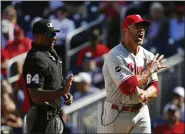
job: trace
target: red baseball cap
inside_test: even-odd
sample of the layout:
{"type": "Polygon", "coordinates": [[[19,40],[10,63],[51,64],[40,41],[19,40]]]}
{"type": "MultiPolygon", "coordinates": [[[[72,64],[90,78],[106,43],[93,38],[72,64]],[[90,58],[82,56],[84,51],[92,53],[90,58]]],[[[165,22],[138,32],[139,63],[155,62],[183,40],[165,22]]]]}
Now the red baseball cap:
{"type": "Polygon", "coordinates": [[[138,23],[144,23],[142,24],[148,27],[149,26],[151,22],[147,20],[144,20],[143,17],[142,19],[140,15],[136,14],[127,16],[126,17],[123,21],[122,24],[122,30],[126,28],[131,25],[138,23]]]}

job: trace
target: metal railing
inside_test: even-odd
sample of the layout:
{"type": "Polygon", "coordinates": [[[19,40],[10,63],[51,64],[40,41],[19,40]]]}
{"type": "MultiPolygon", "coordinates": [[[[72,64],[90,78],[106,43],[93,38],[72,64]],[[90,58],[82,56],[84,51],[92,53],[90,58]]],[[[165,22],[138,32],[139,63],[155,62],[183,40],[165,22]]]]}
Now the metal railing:
{"type": "Polygon", "coordinates": [[[12,65],[17,62],[19,61],[23,61],[26,57],[27,53],[28,52],[21,54],[10,59],[9,60],[7,66],[7,78],[9,83],[12,83],[18,80],[19,78],[19,74],[12,76],[12,75],[11,71],[12,73],[11,69],[12,65]]]}
{"type": "MultiPolygon", "coordinates": [[[[63,107],[64,113],[68,115],[69,119],[68,123],[72,123],[70,125],[72,128],[73,132],[78,133],[100,133],[102,132],[101,127],[101,115],[105,98],[106,98],[106,92],[107,91],[103,90],[102,91],[92,95],[86,97],[76,101],[70,106],[65,106],[63,107]]],[[[168,69],[164,69],[160,71],[158,76],[159,78],[159,95],[156,100],[152,100],[149,104],[149,106],[151,118],[156,117],[160,117],[162,112],[162,108],[164,107],[164,104],[168,102],[169,98],[166,97],[173,93],[169,91],[171,87],[172,88],[178,85],[182,85],[181,74],[183,70],[184,72],[184,67],[182,67],[184,60],[182,56],[178,55],[174,55],[173,57],[168,58],[164,64],[168,65],[168,69]],[[173,80],[173,86],[171,85],[170,84],[168,80],[172,80],[170,79],[176,79],[176,81],[173,80]],[[172,75],[170,70],[175,67],[174,73],[172,73],[172,75]]]]}
{"type": "MultiPolygon", "coordinates": [[[[67,72],[70,66],[71,56],[75,54],[81,50],[89,45],[89,42],[86,42],[82,44],[75,48],[71,49],[71,42],[73,37],[78,34],[99,24],[100,24],[104,21],[105,17],[104,15],[100,15],[97,19],[87,25],[81,27],[69,33],[66,38],[65,49],[66,50],[65,57],[65,63],[66,61],[65,68],[65,69],[67,72]]],[[[24,53],[9,60],[7,70],[7,77],[9,82],[12,83],[18,80],[19,76],[18,74],[14,76],[11,76],[11,68],[12,64],[18,61],[19,61],[23,60],[26,56],[26,53],[24,53]]],[[[128,10],[133,8],[145,2],[134,2],[134,3],[125,7],[121,10],[121,16],[120,14],[121,19],[120,20],[122,21],[126,14],[128,10]]],[[[102,40],[106,37],[105,33],[103,33],[100,37],[101,41],[102,40]]]]}
{"type": "Polygon", "coordinates": [[[97,25],[102,23],[104,21],[105,17],[104,15],[100,15],[97,19],[92,22],[91,22],[87,25],[81,27],[69,33],[66,38],[65,45],[65,69],[67,72],[70,66],[70,64],[71,56],[76,53],[83,48],[87,46],[88,46],[87,42],[82,45],[79,45],[79,47],[72,49],[71,48],[71,42],[73,37],[78,34],[97,25]]]}

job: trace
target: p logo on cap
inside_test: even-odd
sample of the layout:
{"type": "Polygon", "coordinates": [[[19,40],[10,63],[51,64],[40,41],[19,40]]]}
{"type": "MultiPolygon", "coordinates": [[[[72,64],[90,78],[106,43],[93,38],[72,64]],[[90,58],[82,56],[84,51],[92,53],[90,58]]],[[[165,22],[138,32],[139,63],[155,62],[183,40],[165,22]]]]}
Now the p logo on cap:
{"type": "Polygon", "coordinates": [[[143,23],[143,25],[148,26],[150,25],[150,21],[146,20],[143,19],[140,15],[136,14],[127,16],[126,17],[123,21],[122,24],[122,30],[123,30],[129,26],[137,23],[143,23]]]}
{"type": "Polygon", "coordinates": [[[135,15],[139,18],[141,18],[141,16],[139,15],[135,15]]]}

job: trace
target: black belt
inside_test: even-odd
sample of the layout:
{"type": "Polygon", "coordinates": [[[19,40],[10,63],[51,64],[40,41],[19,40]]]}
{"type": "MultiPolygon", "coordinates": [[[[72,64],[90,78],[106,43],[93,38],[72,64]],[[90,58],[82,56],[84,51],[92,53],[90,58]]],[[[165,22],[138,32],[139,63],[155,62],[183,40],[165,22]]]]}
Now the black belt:
{"type": "Polygon", "coordinates": [[[49,122],[52,123],[52,119],[56,118],[58,116],[61,120],[62,121],[63,121],[61,117],[60,116],[61,111],[60,108],[55,108],[51,106],[43,105],[34,105],[34,106],[36,109],[36,117],[34,123],[34,124],[31,129],[31,133],[37,133],[41,134],[45,133],[45,131],[47,128],[49,122]]]}
{"type": "Polygon", "coordinates": [[[49,120],[57,116],[58,114],[60,117],[61,112],[62,112],[60,108],[55,108],[51,106],[39,105],[37,105],[36,108],[37,108],[37,112],[41,114],[44,114],[47,119],[48,120],[49,120]]]}

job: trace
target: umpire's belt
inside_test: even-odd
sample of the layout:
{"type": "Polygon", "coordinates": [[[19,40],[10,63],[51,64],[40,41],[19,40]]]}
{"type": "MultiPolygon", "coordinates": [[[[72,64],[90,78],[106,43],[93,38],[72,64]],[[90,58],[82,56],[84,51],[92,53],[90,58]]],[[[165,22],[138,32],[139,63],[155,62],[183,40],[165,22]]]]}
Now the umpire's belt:
{"type": "Polygon", "coordinates": [[[55,108],[51,106],[39,105],[36,106],[37,110],[37,113],[41,114],[45,116],[47,120],[49,120],[57,116],[58,114],[60,117],[61,111],[61,109],[59,108],[55,108]]]}
{"type": "MultiPolygon", "coordinates": [[[[123,111],[132,112],[136,112],[144,105],[141,103],[137,103],[139,104],[132,104],[128,106],[125,106],[123,105],[120,111],[120,112],[123,111]]],[[[114,105],[113,103],[111,108],[117,110],[119,110],[119,106],[115,104],[114,105]]]]}

